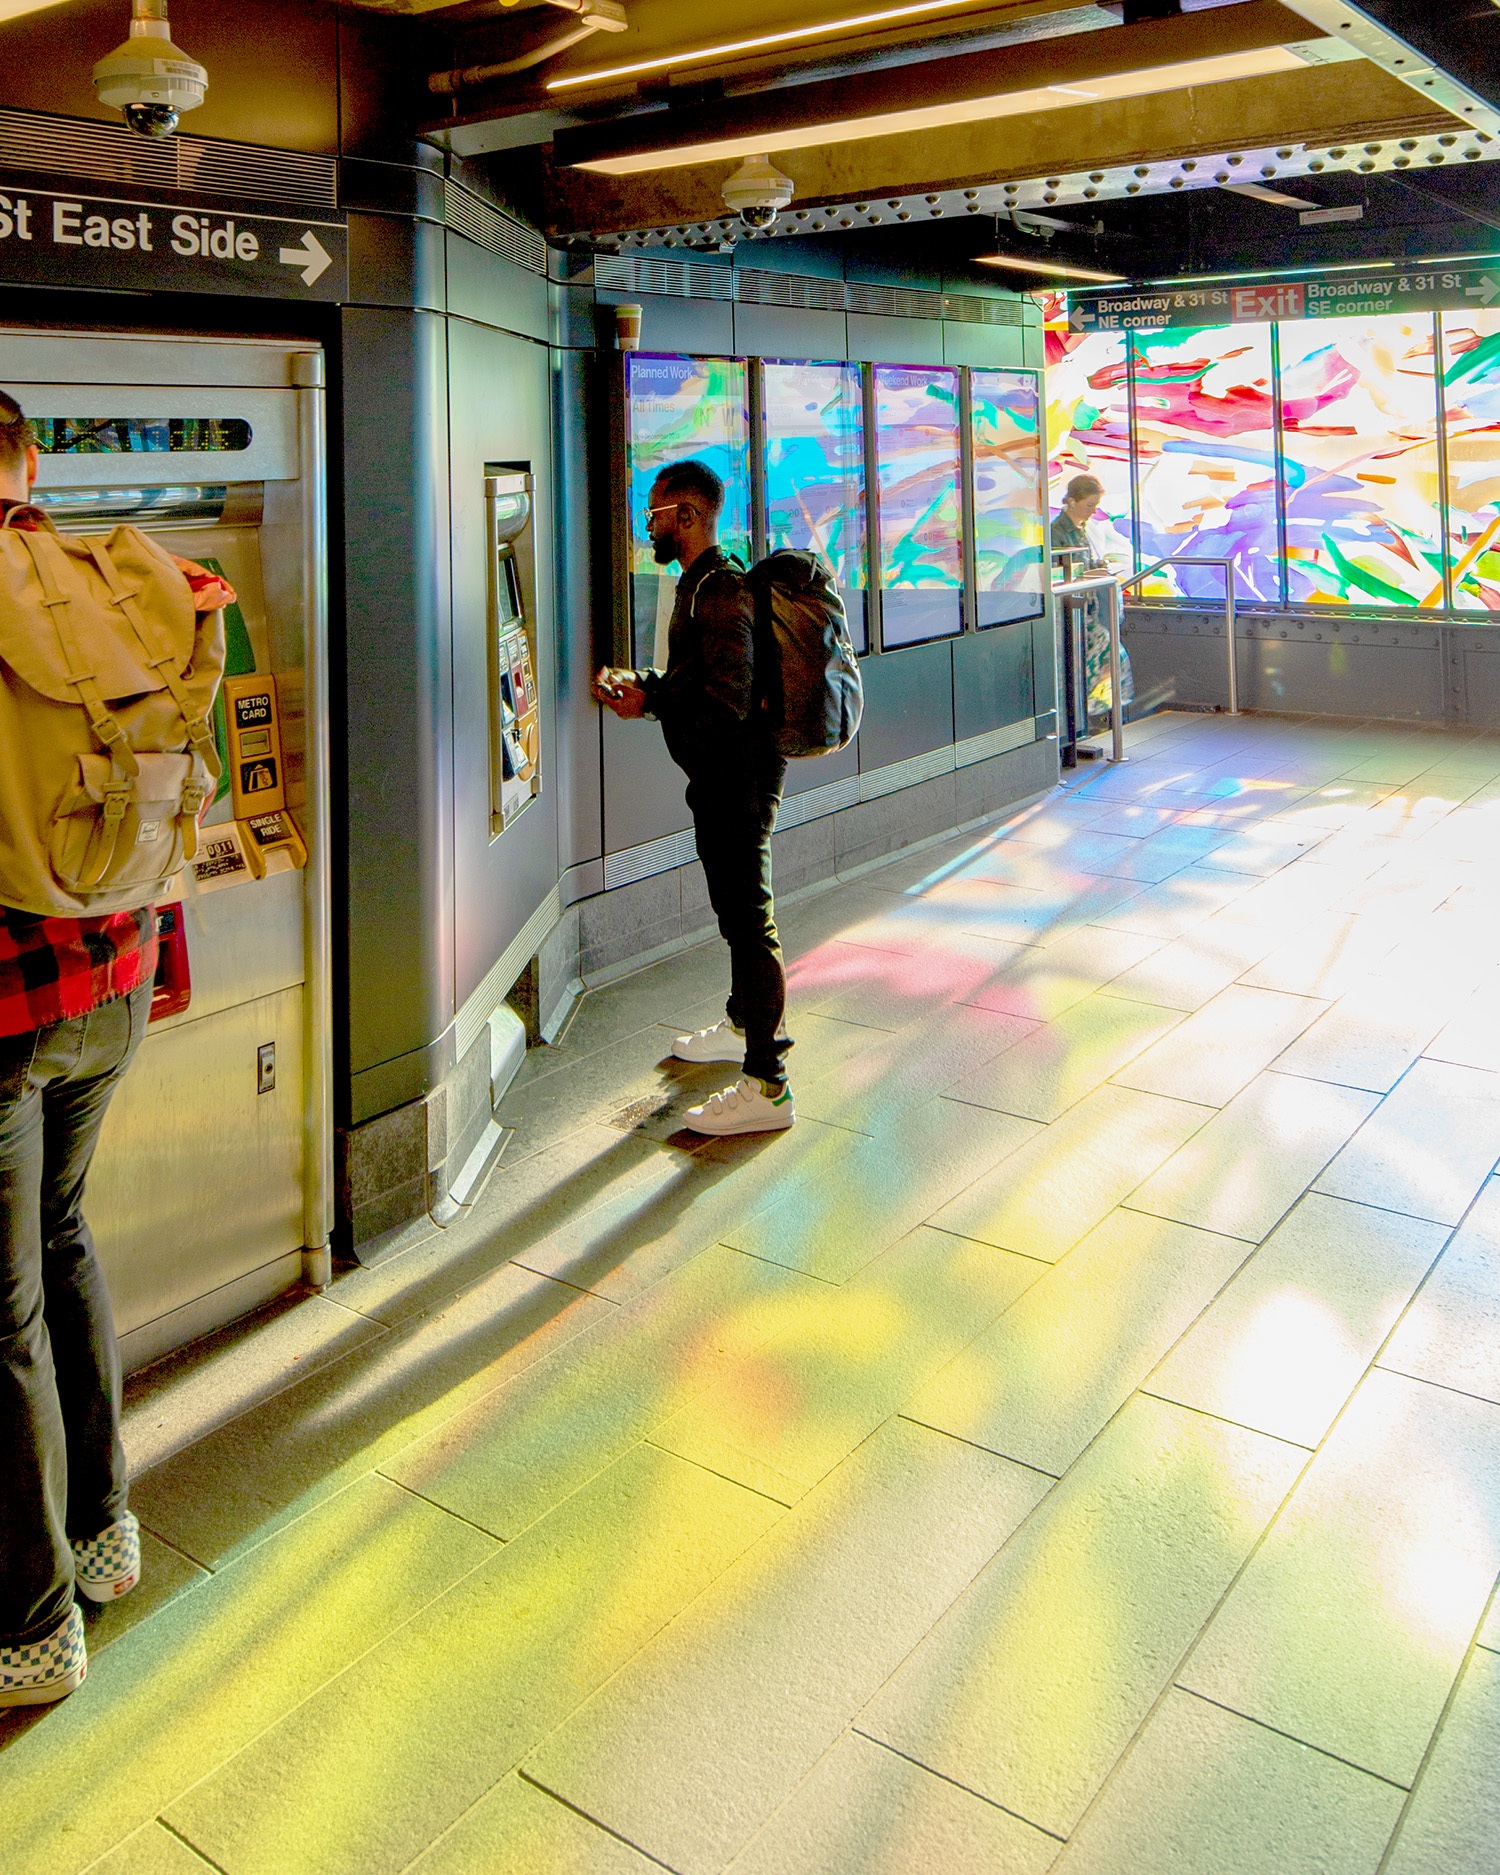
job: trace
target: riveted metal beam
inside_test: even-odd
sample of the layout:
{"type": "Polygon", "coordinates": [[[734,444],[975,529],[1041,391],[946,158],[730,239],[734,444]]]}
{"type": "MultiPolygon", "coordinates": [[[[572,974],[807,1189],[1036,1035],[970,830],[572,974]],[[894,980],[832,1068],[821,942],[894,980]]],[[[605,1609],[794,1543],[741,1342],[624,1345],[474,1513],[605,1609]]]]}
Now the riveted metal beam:
{"type": "MultiPolygon", "coordinates": [[[[1422,107],[1409,89],[1361,60],[1113,103],[780,155],[776,160],[797,184],[793,206],[773,232],[798,233],[1134,196],[1278,176],[1462,165],[1500,154],[1500,140],[1464,134],[1445,111],[1422,107]]],[[[546,184],[546,224],[555,236],[636,236],[657,243],[715,242],[736,233],[719,193],[733,164],[620,178],[554,168],[546,184]]]]}

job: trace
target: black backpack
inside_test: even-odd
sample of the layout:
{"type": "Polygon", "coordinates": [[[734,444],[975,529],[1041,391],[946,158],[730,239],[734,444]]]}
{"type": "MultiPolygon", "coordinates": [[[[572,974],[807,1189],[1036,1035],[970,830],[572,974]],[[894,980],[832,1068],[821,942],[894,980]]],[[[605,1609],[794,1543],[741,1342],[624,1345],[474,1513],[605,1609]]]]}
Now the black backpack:
{"type": "Polygon", "coordinates": [[[790,759],[830,754],[847,746],[859,728],[863,705],[862,680],[838,586],[824,562],[812,552],[781,548],[758,562],[748,573],[756,614],[755,654],[756,696],[775,751],[790,759]]]}

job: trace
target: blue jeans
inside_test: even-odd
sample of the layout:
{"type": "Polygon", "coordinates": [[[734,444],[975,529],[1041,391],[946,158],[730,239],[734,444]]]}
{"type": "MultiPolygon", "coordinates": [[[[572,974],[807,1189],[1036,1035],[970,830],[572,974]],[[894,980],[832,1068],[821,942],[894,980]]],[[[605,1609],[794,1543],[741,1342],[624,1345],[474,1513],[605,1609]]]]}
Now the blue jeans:
{"type": "Polygon", "coordinates": [[[152,993],[149,985],[80,1017],[15,1036],[0,1036],[0,1641],[20,1645],[51,1633],[68,1613],[75,1589],[70,1540],[88,1540],[125,1515],[126,1471],[120,1436],[120,1363],[107,1288],[81,1208],[84,1184],[110,1100],[146,1031],[152,993]]]}

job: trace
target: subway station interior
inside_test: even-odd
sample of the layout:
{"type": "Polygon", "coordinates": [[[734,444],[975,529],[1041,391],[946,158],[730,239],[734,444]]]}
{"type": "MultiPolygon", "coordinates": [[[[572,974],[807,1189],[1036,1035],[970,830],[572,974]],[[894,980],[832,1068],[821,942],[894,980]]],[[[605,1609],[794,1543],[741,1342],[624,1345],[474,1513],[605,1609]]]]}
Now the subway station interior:
{"type": "Polygon", "coordinates": [[[0,379],[38,446],[35,505],[64,538],[129,526],[232,586],[215,731],[227,770],[157,924],[150,1027],[107,1117],[84,1199],[117,1327],[140,1582],[116,1603],[82,1603],[88,1676],[64,1699],[0,1708],[0,1869],[34,1875],[1492,1875],[1500,1866],[1500,0],[731,0],[169,0],[17,0],[0,0],[0,379]],[[677,1058],[673,1040],[721,1018],[729,972],[683,787],[659,728],[600,708],[594,673],[664,667],[677,580],[646,532],[660,474],[692,458],[722,479],[721,542],[747,566],[781,547],[818,554],[841,592],[865,704],[846,746],[790,764],[772,843],[796,1126],[714,1138],[683,1118],[738,1071],[677,1058]],[[179,70],[169,123],[108,63],[127,35],[179,70]]]}

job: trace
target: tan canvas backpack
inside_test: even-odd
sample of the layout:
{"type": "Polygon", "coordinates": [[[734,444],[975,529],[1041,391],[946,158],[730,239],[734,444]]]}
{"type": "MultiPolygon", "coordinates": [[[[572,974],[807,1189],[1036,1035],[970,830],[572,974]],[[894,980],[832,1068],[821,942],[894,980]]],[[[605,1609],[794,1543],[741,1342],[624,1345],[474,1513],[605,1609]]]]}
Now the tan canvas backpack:
{"type": "Polygon", "coordinates": [[[222,613],[198,614],[189,583],[169,554],[133,526],[118,526],[107,536],[60,536],[40,510],[18,507],[0,524],[0,904],[40,915],[95,915],[151,905],[196,850],[197,822],[221,772],[210,718],[226,660],[222,613]]]}

